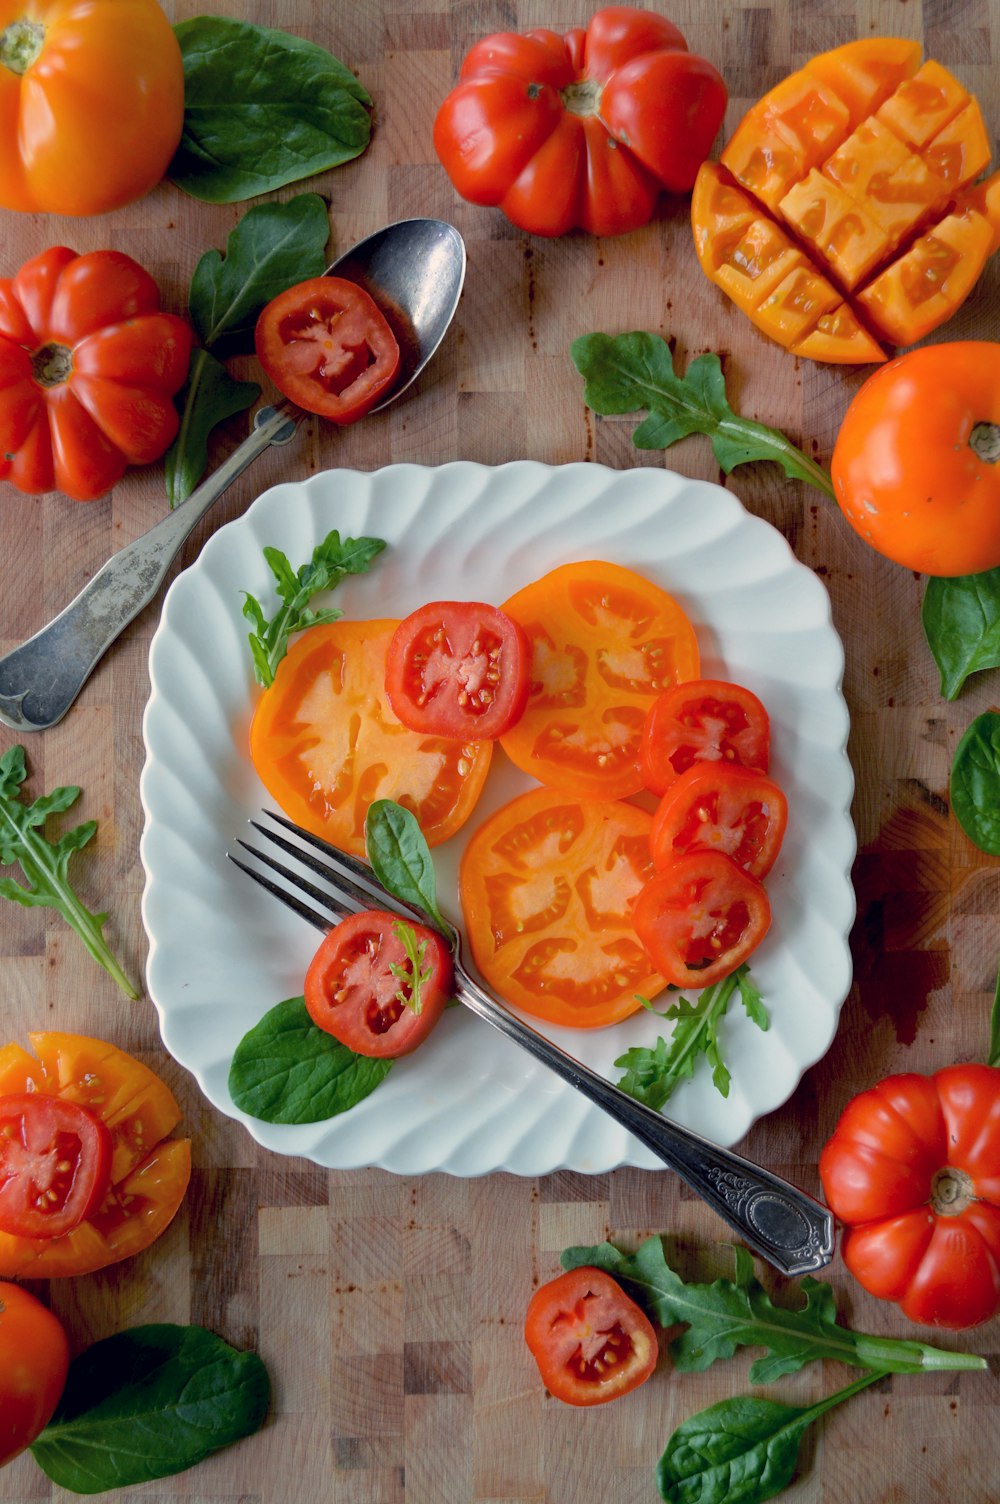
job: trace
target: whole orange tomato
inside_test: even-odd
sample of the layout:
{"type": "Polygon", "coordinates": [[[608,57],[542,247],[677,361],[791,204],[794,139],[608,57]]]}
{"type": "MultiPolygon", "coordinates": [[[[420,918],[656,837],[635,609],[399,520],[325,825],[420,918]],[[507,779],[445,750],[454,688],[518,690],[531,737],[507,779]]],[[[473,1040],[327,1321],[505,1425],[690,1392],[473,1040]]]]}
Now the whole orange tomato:
{"type": "Polygon", "coordinates": [[[183,123],[184,81],[180,46],[157,0],[0,0],[0,206],[15,210],[73,215],[96,214],[125,205],[149,191],[163,176],[179,142],[183,123]]]}
{"type": "Polygon", "coordinates": [[[65,1383],[69,1360],[68,1342],[61,1323],[39,1300],[15,1284],[0,1281],[0,1467],[32,1443],[44,1428],[56,1407],[65,1383]]]}
{"type": "Polygon", "coordinates": [[[978,573],[1000,565],[1000,343],[968,341],[922,347],[893,360],[870,377],[851,402],[837,438],[831,466],[835,494],[842,511],[859,535],[889,559],[913,570],[941,577],[978,573]]]}

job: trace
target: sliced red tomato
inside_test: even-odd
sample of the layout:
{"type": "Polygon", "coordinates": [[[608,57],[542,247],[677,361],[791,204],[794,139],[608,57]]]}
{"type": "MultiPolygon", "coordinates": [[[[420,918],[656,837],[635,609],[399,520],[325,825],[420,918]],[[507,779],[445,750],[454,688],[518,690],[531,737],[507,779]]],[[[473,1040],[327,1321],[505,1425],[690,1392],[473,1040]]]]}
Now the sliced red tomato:
{"type": "Polygon", "coordinates": [[[780,787],[765,774],[732,763],[694,763],[666,792],[655,814],[651,835],[651,851],[656,868],[665,869],[680,856],[692,851],[719,851],[727,855],[740,867],[759,880],[770,871],[779,852],[787,823],[787,801],[780,787]]]}
{"type": "Polygon", "coordinates": [[[741,685],[715,680],[694,680],[668,688],[651,706],[643,730],[639,755],[644,787],[663,795],[671,784],[695,762],[723,762],[768,771],[770,726],[766,709],[756,695],[741,685]]]}
{"type": "Polygon", "coordinates": [[[441,843],[462,827],[478,800],[489,768],[492,746],[489,741],[459,740],[415,733],[400,723],[385,696],[386,656],[390,640],[399,624],[397,620],[359,621],[344,619],[304,631],[281,662],[272,685],[264,693],[255,712],[250,733],[251,757],[262,782],[289,818],[346,851],[365,856],[365,819],[369,805],[376,799],[392,799],[413,812],[430,847],[441,843]]]}
{"type": "Polygon", "coordinates": [[[0,1230],[23,1237],[53,1237],[69,1232],[97,1209],[109,1189],[112,1152],[111,1135],[97,1114],[76,1103],[33,1092],[0,1096],[0,1230]]]}
{"type": "Polygon", "coordinates": [[[658,694],[674,682],[697,677],[700,657],[693,625],[675,599],[630,569],[595,560],[561,566],[511,597],[502,608],[525,629],[531,648],[528,703],[521,719],[500,740],[515,765],[540,781],[580,797],[625,798],[643,787],[638,761],[639,745],[647,712],[658,694]]]}
{"type": "Polygon", "coordinates": [[[650,815],[620,801],[577,800],[551,788],[527,792],[496,812],[469,839],[460,869],[461,902],[474,959],[484,978],[510,1003],[535,1016],[566,1027],[590,1028],[612,1024],[638,1010],[637,993],[652,998],[664,986],[632,928],[632,906],[653,869],[649,848],[650,815]]]}
{"type": "Polygon", "coordinates": [[[656,967],[670,984],[680,987],[703,987],[721,979],[746,960],[766,934],[770,924],[770,906],[762,885],[721,852],[693,852],[679,858],[652,878],[644,887],[634,906],[635,929],[656,967]]]}
{"type": "Polygon", "coordinates": [[[320,276],[289,287],[265,306],[258,319],[255,332],[256,353],[262,366],[281,393],[307,410],[340,424],[351,423],[367,413],[388,392],[396,378],[400,361],[399,347],[390,325],[372,298],[358,284],[343,278],[320,276]]]}
{"type": "Polygon", "coordinates": [[[388,911],[371,910],[349,916],[335,926],[323,940],[306,973],[303,996],[313,1022],[359,1054],[379,1058],[397,1057],[411,1052],[428,1036],[452,994],[452,963],[450,951],[442,936],[432,929],[407,921],[388,911]]]}
{"type": "Polygon", "coordinates": [[[578,1407],[607,1402],[626,1394],[645,1381],[655,1368],[659,1351],[655,1332],[647,1317],[610,1275],[600,1269],[584,1266],[568,1272],[540,1286],[530,1301],[525,1320],[525,1338],[547,1389],[555,1398],[578,1407]]]}
{"type": "Polygon", "coordinates": [[[477,602],[438,601],[423,606],[402,621],[391,639],[386,660],[386,698],[400,721],[414,731],[460,739],[493,740],[505,732],[521,717],[527,698],[530,648],[522,628],[497,607],[477,602]]]}

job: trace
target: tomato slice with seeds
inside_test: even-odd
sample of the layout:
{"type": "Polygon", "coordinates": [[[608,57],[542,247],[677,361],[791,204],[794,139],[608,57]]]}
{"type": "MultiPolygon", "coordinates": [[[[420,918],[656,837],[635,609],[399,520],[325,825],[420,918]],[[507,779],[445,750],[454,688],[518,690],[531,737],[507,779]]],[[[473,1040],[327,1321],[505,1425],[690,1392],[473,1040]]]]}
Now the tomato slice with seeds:
{"type": "Polygon", "coordinates": [[[770,906],[763,886],[721,852],[693,852],[678,858],[648,882],[636,901],[633,913],[635,929],[655,965],[670,984],[680,987],[704,987],[728,975],[750,955],[767,933],[770,923],[770,906]]]}
{"type": "Polygon", "coordinates": [[[441,601],[428,603],[403,620],[392,637],[387,654],[385,689],[389,703],[401,722],[413,731],[454,738],[484,740],[498,738],[519,719],[527,699],[529,648],[523,629],[500,609],[484,603],[441,601]]]}
{"type": "Polygon", "coordinates": [[[698,676],[699,654],[694,628],[678,602],[654,584],[627,568],[599,560],[561,566],[509,598],[502,609],[523,626],[531,647],[528,703],[518,723],[500,739],[514,764],[541,782],[581,797],[625,798],[643,787],[638,761],[639,745],[647,712],[660,691],[677,682],[698,676]]]}
{"type": "Polygon", "coordinates": [[[370,910],[348,916],[332,929],[320,945],[306,973],[303,996],[314,1023],[360,1055],[376,1058],[393,1058],[412,1052],[429,1034],[451,996],[452,962],[450,950],[440,933],[387,911],[370,910]],[[413,954],[408,953],[403,937],[408,929],[413,954]],[[414,966],[419,969],[419,987],[414,979],[414,966]]]}
{"type": "Polygon", "coordinates": [[[0,1096],[0,1230],[19,1237],[50,1238],[70,1232],[94,1212],[107,1194],[111,1177],[112,1143],[110,1132],[98,1116],[78,1103],[33,1092],[0,1096]]]}
{"type": "Polygon", "coordinates": [[[537,1364],[545,1386],[554,1397],[570,1405],[587,1406],[608,1402],[633,1390],[650,1376],[657,1363],[658,1347],[655,1332],[647,1317],[610,1275],[599,1269],[585,1266],[570,1271],[542,1285],[530,1300],[525,1321],[525,1340],[537,1364]]]}
{"type": "Polygon", "coordinates": [[[723,762],[767,771],[769,763],[770,722],[766,709],[758,697],[742,685],[716,680],[696,680],[671,687],[658,697],[650,709],[643,730],[639,754],[644,786],[662,796],[671,784],[695,762],[723,762]]]}
{"type": "Polygon", "coordinates": [[[779,853],[787,823],[787,801],[780,787],[764,773],[723,762],[695,763],[667,790],[654,816],[650,842],[655,867],[665,869],[678,857],[692,851],[719,851],[730,857],[741,868],[760,881],[771,869],[779,853]]]}

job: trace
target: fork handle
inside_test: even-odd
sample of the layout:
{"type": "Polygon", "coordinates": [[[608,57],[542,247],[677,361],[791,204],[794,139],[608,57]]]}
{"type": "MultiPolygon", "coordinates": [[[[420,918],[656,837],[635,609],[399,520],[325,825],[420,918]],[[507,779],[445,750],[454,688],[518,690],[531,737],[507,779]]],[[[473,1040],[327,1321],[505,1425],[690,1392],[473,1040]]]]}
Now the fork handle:
{"type": "Polygon", "coordinates": [[[832,1258],[836,1238],[832,1214],[810,1195],[769,1171],[675,1123],[631,1097],[567,1053],[494,1000],[462,967],[457,992],[462,1004],[527,1051],[623,1125],[671,1168],[737,1232],[744,1242],[786,1275],[797,1275],[823,1268],[832,1258]]]}

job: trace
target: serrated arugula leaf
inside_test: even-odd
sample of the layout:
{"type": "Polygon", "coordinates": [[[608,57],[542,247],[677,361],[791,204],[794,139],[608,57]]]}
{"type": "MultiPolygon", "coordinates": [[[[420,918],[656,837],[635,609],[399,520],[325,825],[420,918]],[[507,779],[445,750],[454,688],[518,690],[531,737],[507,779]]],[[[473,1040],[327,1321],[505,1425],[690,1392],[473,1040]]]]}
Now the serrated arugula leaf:
{"type": "Polygon", "coordinates": [[[313,626],[338,620],[343,613],[334,607],[315,611],[308,605],[314,594],[334,589],[347,575],[364,573],[386,546],[384,540],[366,537],[342,539],[335,528],[314,549],[311,560],[295,571],[284,553],[274,547],[264,547],[263,554],[275,580],[281,607],[270,620],[259,601],[247,592],[244,597],[243,614],[255,627],[249,638],[257,682],[266,688],[272,683],[277,666],[286,653],[290,635],[313,626]]]}
{"type": "Polygon", "coordinates": [[[956,700],[969,675],[1000,666],[1000,571],[1000,567],[976,574],[947,578],[932,577],[928,579],[922,606],[922,623],[927,641],[941,676],[941,693],[948,700],[956,700]]]}
{"type": "Polygon", "coordinates": [[[829,475],[779,431],[734,413],[726,397],[725,382],[718,355],[709,352],[691,361],[683,378],[676,375],[671,349],[663,337],[647,332],[635,331],[615,336],[598,333],[581,336],[570,347],[570,356],[585,381],[584,400],[596,412],[607,416],[645,409],[649,415],[633,432],[633,444],[642,449],[665,449],[693,432],[709,435],[717,462],[728,475],[737,465],[762,460],[777,462],[788,477],[805,481],[832,498],[834,494],[829,475]]]}
{"type": "Polygon", "coordinates": [[[0,757],[0,865],[19,864],[26,880],[23,885],[12,878],[0,878],[0,895],[25,907],[49,907],[57,910],[77,934],[92,957],[107,971],[124,994],[135,1001],[140,995],[113,955],[103,934],[108,914],[90,912],[75,893],[68,871],[70,858],[90,841],[98,827],[95,821],[87,821],[63,833],[56,842],[48,841],[43,828],[49,815],[67,811],[82,793],[78,786],[62,786],[28,804],[21,798],[21,787],[27,775],[24,748],[15,744],[0,757]]]}
{"type": "Polygon", "coordinates": [[[278,1003],[242,1038],[235,1051],[229,1074],[229,1091],[236,1107],[253,1117],[272,1123],[300,1124],[321,1121],[347,1111],[368,1096],[387,1076],[393,1061],[360,1056],[314,1023],[301,996],[278,1003]]]}
{"type": "Polygon", "coordinates": [[[403,963],[389,963],[389,970],[401,986],[394,996],[416,1015],[421,1014],[423,1005],[422,996],[423,988],[432,975],[432,967],[429,962],[425,964],[428,941],[424,939],[418,942],[416,933],[410,924],[400,918],[393,925],[393,930],[403,947],[406,959],[403,963]]]}
{"type": "Polygon", "coordinates": [[[437,906],[436,876],[432,857],[416,817],[408,810],[391,800],[377,800],[370,805],[366,817],[365,835],[367,856],[375,875],[385,888],[402,902],[413,904],[422,910],[431,925],[453,943],[454,931],[437,906]]]}

